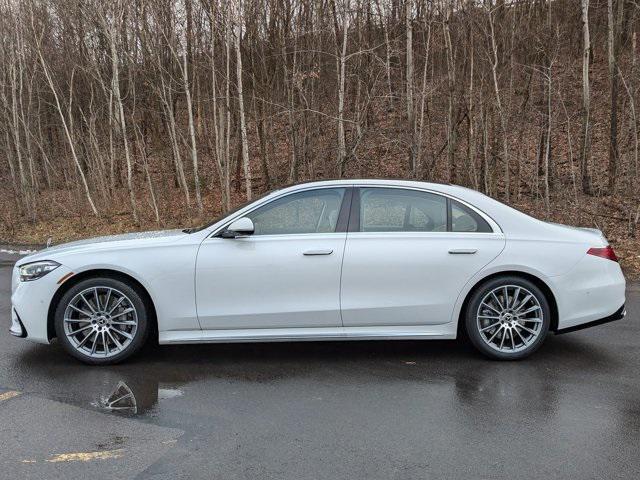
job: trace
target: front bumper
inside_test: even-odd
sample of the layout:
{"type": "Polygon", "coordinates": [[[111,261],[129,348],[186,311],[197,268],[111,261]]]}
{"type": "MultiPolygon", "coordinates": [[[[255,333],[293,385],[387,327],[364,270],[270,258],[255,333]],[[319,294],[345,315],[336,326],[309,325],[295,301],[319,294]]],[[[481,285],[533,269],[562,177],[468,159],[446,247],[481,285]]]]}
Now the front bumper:
{"type": "Polygon", "coordinates": [[[10,329],[10,334],[17,337],[21,338],[25,338],[27,336],[27,332],[18,315],[14,308],[12,308],[12,321],[10,329]]]}
{"type": "Polygon", "coordinates": [[[612,314],[606,317],[585,323],[562,329],[558,329],[555,333],[560,334],[568,333],[596,326],[618,320],[623,319],[626,315],[626,311],[625,304],[612,314]]]}
{"type": "Polygon", "coordinates": [[[12,282],[12,323],[10,329],[12,335],[40,343],[50,344],[48,332],[48,313],[52,298],[60,286],[58,282],[66,275],[72,271],[68,268],[62,265],[40,279],[24,282],[19,281],[18,268],[14,267],[12,282]]]}

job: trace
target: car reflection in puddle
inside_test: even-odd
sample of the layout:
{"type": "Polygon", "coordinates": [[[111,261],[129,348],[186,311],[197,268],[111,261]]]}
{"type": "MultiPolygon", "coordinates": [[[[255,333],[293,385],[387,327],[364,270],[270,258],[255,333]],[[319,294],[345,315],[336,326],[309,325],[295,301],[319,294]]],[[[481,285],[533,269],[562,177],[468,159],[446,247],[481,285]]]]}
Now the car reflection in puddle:
{"type": "Polygon", "coordinates": [[[156,388],[153,392],[149,389],[144,389],[143,393],[144,395],[140,402],[132,388],[120,379],[109,395],[101,395],[99,399],[90,403],[93,407],[125,415],[135,415],[144,413],[155,406],[158,401],[179,397],[183,395],[182,390],[170,388],[156,388]]]}
{"type": "Polygon", "coordinates": [[[95,407],[126,414],[134,415],[138,413],[136,398],[132,390],[126,383],[119,381],[114,389],[109,396],[101,397],[97,402],[91,403],[95,407]]]}

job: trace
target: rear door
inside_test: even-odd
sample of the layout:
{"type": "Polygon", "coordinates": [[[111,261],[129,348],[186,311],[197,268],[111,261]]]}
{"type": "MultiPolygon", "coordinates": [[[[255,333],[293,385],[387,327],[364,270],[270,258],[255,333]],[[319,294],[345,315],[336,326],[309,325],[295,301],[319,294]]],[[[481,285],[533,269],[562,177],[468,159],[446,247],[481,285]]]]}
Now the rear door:
{"type": "Polygon", "coordinates": [[[443,324],[450,322],[454,305],[459,294],[469,279],[503,250],[505,241],[503,234],[494,230],[481,214],[463,203],[439,194],[417,189],[375,186],[355,188],[342,270],[341,295],[342,322],[345,327],[443,324]]]}

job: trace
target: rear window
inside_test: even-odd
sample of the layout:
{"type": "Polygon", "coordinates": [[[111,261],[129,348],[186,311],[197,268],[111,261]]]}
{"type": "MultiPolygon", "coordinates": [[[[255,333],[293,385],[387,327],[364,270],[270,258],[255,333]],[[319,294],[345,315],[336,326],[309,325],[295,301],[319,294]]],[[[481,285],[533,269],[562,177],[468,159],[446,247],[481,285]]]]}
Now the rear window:
{"type": "Polygon", "coordinates": [[[450,200],[451,207],[450,211],[451,221],[451,232],[469,232],[488,233],[492,232],[490,225],[477,213],[465,205],[455,200],[450,200]]]}

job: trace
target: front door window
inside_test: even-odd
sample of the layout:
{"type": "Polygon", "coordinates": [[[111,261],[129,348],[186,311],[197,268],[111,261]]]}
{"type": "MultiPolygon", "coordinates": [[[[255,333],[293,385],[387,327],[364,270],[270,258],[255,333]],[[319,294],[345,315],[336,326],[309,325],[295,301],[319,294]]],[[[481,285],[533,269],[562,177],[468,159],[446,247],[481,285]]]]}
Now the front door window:
{"type": "Polygon", "coordinates": [[[307,191],[291,194],[273,201],[245,215],[253,221],[255,229],[254,235],[274,235],[324,233],[331,233],[335,232],[342,201],[345,193],[345,188],[327,188],[307,191]]]}

